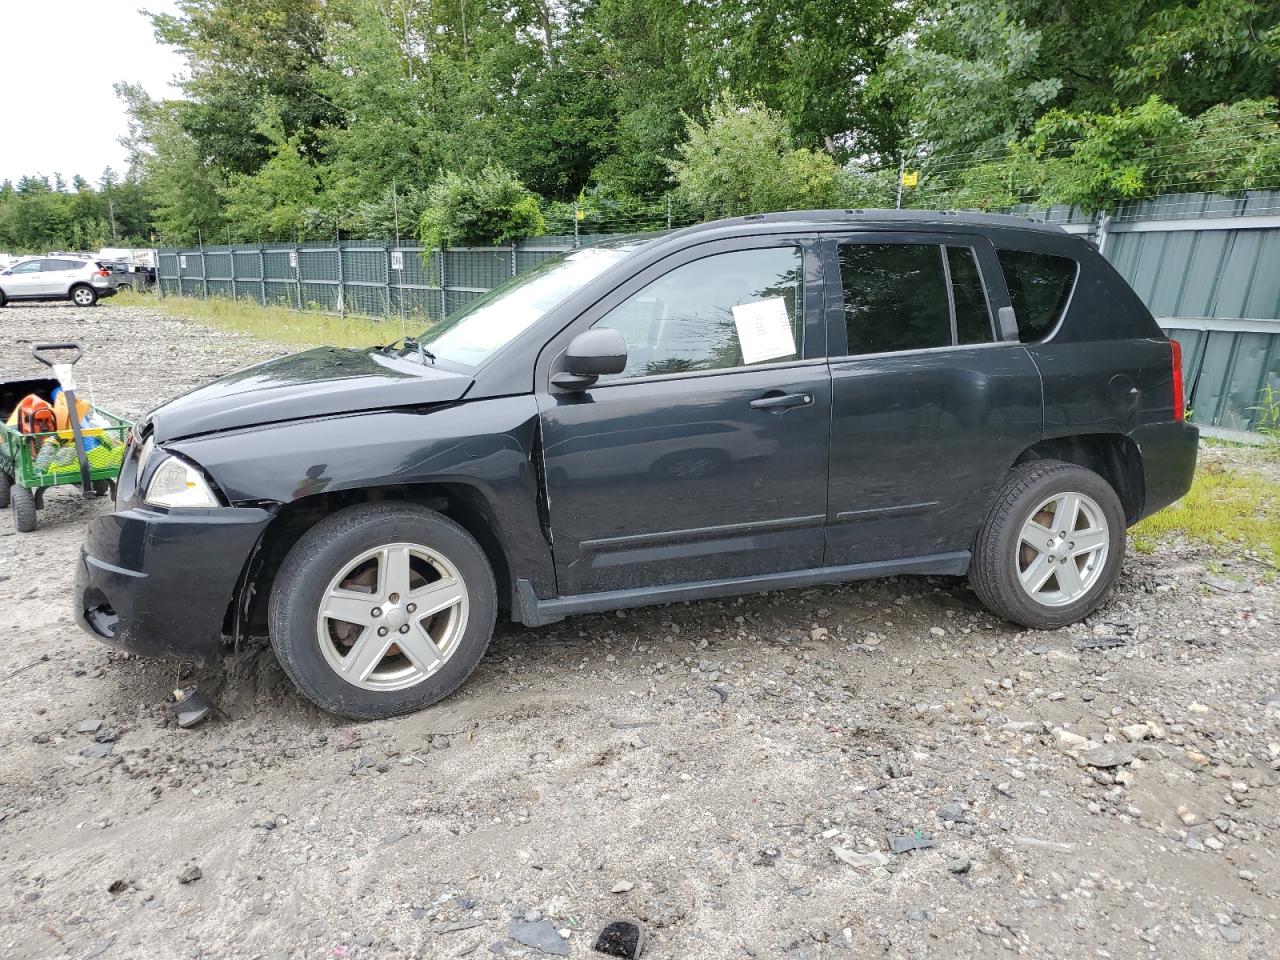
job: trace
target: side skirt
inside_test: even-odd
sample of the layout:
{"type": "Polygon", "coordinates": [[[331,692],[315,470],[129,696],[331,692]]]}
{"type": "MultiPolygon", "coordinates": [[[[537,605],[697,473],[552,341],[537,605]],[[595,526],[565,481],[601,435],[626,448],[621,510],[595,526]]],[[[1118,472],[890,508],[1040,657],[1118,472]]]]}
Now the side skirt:
{"type": "Polygon", "coordinates": [[[693,582],[657,587],[646,587],[548,599],[537,599],[530,581],[518,579],[512,619],[529,626],[540,626],[559,621],[567,616],[643,606],[761,592],[898,575],[963,575],[967,571],[971,557],[969,550],[899,560],[826,567],[743,578],[693,582]]]}

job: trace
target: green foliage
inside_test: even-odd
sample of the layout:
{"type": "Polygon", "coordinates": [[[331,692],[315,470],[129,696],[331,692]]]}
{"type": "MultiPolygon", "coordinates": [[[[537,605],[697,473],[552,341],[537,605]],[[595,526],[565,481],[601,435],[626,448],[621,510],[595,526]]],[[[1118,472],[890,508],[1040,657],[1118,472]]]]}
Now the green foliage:
{"type": "Polygon", "coordinates": [[[144,188],[136,179],[122,180],[108,167],[96,188],[79,176],[72,177],[73,190],[58,177],[52,185],[45,177],[23,177],[16,185],[6,182],[0,185],[0,251],[11,253],[47,251],[51,249],[76,250],[94,250],[107,245],[142,245],[147,242],[149,211],[144,188]]]}
{"type": "Polygon", "coordinates": [[[314,167],[303,157],[300,136],[285,138],[283,126],[278,117],[269,117],[261,124],[260,131],[272,144],[271,155],[254,174],[234,174],[221,192],[224,202],[224,217],[242,239],[289,239],[299,237],[310,211],[318,201],[319,179],[314,167]]]}
{"type": "Polygon", "coordinates": [[[522,237],[537,236],[545,232],[546,225],[538,198],[510,171],[496,164],[489,164],[473,177],[450,172],[443,175],[427,192],[426,207],[419,220],[419,238],[426,248],[441,248],[460,245],[479,245],[507,243],[522,237]]]}
{"type": "Polygon", "coordinates": [[[677,158],[669,164],[681,198],[694,206],[727,216],[786,209],[817,209],[838,204],[841,194],[840,172],[830,155],[794,145],[788,124],[782,115],[757,103],[740,108],[724,96],[710,108],[706,124],[687,118],[686,140],[677,146],[677,158]]]}

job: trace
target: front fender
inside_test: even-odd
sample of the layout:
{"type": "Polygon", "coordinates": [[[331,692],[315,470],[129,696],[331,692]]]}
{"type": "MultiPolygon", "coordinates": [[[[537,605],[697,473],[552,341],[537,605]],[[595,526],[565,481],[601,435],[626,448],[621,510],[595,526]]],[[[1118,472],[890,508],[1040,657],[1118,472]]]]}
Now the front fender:
{"type": "Polygon", "coordinates": [[[512,575],[546,585],[553,574],[549,549],[538,519],[538,475],[533,460],[538,412],[532,395],[481,400],[418,411],[392,410],[306,420],[215,434],[171,444],[167,447],[201,466],[233,505],[288,504],[317,494],[425,484],[466,486],[482,501],[512,565],[512,575]]]}

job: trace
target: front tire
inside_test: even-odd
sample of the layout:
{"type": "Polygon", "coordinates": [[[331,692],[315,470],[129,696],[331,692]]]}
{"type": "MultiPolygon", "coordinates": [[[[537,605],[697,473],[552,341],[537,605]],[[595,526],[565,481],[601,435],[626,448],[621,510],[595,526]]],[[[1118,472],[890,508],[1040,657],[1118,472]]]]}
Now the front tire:
{"type": "Polygon", "coordinates": [[[491,638],[496,618],[497,598],[493,573],[480,545],[457,523],[425,507],[410,504],[372,503],[349,508],[322,521],[304,535],[286,557],[273,586],[269,607],[270,635],[279,663],[303,694],[327,711],[355,719],[381,719],[420,710],[454,693],[479,663],[491,638]]]}
{"type": "Polygon", "coordinates": [[[28,533],[35,530],[38,522],[37,509],[35,498],[31,491],[23,486],[16,484],[11,487],[9,504],[11,511],[15,530],[20,533],[28,533]]]}
{"type": "Polygon", "coordinates": [[[12,478],[4,471],[0,470],[0,510],[9,507],[11,499],[12,478]]]}
{"type": "Polygon", "coordinates": [[[968,577],[975,592],[989,610],[1019,625],[1049,631],[1077,622],[1097,608],[1118,579],[1126,545],[1124,509],[1115,491],[1103,477],[1081,466],[1055,461],[1039,461],[1016,466],[1002,487],[977,538],[968,577]]]}
{"type": "Polygon", "coordinates": [[[75,305],[82,307],[92,307],[97,303],[98,299],[97,291],[91,286],[81,284],[72,288],[70,292],[70,298],[75,305]]]}

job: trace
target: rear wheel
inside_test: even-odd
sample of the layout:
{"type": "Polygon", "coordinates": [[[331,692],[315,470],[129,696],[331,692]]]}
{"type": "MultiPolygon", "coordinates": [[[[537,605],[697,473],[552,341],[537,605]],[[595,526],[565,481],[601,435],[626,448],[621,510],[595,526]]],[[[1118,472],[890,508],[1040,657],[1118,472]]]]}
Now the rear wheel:
{"type": "Polygon", "coordinates": [[[9,504],[15,529],[20,533],[33,532],[37,526],[37,506],[35,497],[29,489],[20,485],[16,484],[11,487],[9,504]]]}
{"type": "Polygon", "coordinates": [[[269,620],[272,643],[283,669],[306,696],[330,712],[358,719],[379,719],[419,710],[447,696],[459,687],[479,662],[489,642],[496,618],[496,585],[483,550],[462,527],[438,513],[416,505],[377,503],[357,506],[333,515],[304,535],[282,564],[271,593],[269,620]]]}
{"type": "Polygon", "coordinates": [[[4,292],[0,289],[0,308],[3,308],[7,302],[7,298],[4,292]]]}
{"type": "Polygon", "coordinates": [[[1099,475],[1080,466],[1054,461],[1039,461],[1015,467],[1002,488],[978,536],[969,575],[974,591],[990,610],[1018,624],[1037,629],[1054,629],[1079,621],[1098,606],[1117,581],[1125,550],[1125,515],[1119,499],[1111,485],[1099,475]]]}
{"type": "Polygon", "coordinates": [[[95,305],[98,299],[98,295],[96,291],[92,286],[81,284],[71,289],[71,299],[77,306],[88,307],[95,305]]]}
{"type": "Polygon", "coordinates": [[[3,471],[0,471],[0,510],[10,506],[12,481],[11,477],[3,471]]]}

